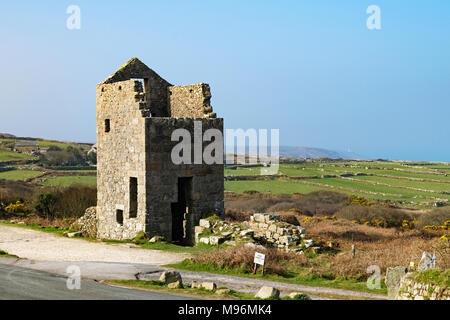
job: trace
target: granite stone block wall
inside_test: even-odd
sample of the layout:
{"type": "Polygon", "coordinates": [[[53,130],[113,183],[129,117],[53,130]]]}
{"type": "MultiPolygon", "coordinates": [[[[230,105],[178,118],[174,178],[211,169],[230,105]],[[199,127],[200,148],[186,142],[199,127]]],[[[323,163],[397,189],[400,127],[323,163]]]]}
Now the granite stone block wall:
{"type": "MultiPolygon", "coordinates": [[[[202,133],[213,128],[223,133],[223,119],[216,119],[210,106],[211,93],[208,84],[174,87],[137,59],[133,58],[103,82],[97,85],[96,91],[97,105],[97,195],[98,238],[121,239],[134,238],[141,230],[148,236],[163,236],[168,240],[179,240],[192,243],[194,238],[194,227],[202,216],[208,212],[214,211],[219,215],[223,213],[223,163],[214,164],[198,163],[175,164],[171,158],[172,149],[178,142],[171,139],[174,130],[182,128],[189,132],[194,144],[194,121],[200,121],[202,133]]],[[[210,142],[202,142],[205,147],[210,142]]]]}

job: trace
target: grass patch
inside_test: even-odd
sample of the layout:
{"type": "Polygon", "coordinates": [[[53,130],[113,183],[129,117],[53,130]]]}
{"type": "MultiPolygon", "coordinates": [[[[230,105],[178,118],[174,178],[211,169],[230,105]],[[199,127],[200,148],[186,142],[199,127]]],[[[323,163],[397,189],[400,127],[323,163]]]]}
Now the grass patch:
{"type": "Polygon", "coordinates": [[[41,183],[45,186],[69,186],[75,184],[87,185],[91,186],[95,186],[97,182],[97,177],[95,176],[61,176],[57,177],[52,177],[48,178],[43,182],[41,183]]]}
{"type": "Polygon", "coordinates": [[[177,264],[166,265],[168,267],[188,271],[205,272],[219,274],[223,274],[243,277],[261,279],[282,282],[294,284],[345,289],[355,291],[367,292],[386,295],[388,290],[382,281],[382,288],[373,290],[367,288],[366,282],[361,282],[354,280],[339,278],[331,280],[311,275],[301,275],[291,271],[286,276],[282,276],[263,274],[256,274],[256,275],[245,272],[243,268],[235,268],[231,269],[218,267],[210,264],[196,264],[187,259],[177,264]]]}
{"type": "Polygon", "coordinates": [[[9,254],[6,252],[2,250],[0,250],[0,257],[4,257],[15,258],[19,258],[18,256],[9,254]]]}
{"type": "Polygon", "coordinates": [[[448,269],[444,271],[437,269],[428,269],[426,270],[421,272],[417,272],[412,275],[412,276],[415,280],[417,282],[424,284],[430,284],[441,287],[450,287],[450,270],[448,270],[448,269]]]}
{"type": "Polygon", "coordinates": [[[10,170],[12,171],[8,171],[0,172],[0,179],[11,180],[13,181],[24,180],[36,177],[42,174],[42,172],[33,170],[10,170]]]}
{"type": "Polygon", "coordinates": [[[211,291],[200,288],[192,288],[188,285],[184,284],[183,283],[182,288],[174,289],[170,289],[163,283],[159,281],[151,280],[107,280],[106,283],[124,286],[134,288],[136,288],[154,291],[163,291],[169,293],[207,298],[223,299],[238,300],[258,300],[254,295],[247,293],[238,292],[231,290],[229,293],[220,295],[215,293],[215,291],[211,291]]]}
{"type": "MultiPolygon", "coordinates": [[[[232,290],[228,293],[221,294],[217,294],[216,291],[211,291],[200,288],[191,288],[190,285],[183,284],[182,288],[174,289],[169,289],[163,282],[152,280],[107,280],[105,283],[133,288],[136,288],[153,291],[163,291],[169,293],[191,296],[213,299],[228,300],[261,300],[260,298],[256,298],[254,294],[239,292],[232,290]]],[[[278,300],[311,300],[307,295],[299,294],[293,299],[286,296],[278,300]]],[[[223,287],[217,289],[223,289],[223,287]]]]}
{"type": "Polygon", "coordinates": [[[12,222],[5,220],[0,220],[0,224],[17,227],[31,229],[44,232],[50,233],[57,234],[61,236],[67,236],[67,233],[71,232],[75,231],[70,229],[65,228],[61,228],[57,226],[43,226],[37,223],[25,224],[12,223],[12,222]]]}
{"type": "Polygon", "coordinates": [[[35,157],[27,154],[21,153],[20,153],[4,149],[0,149],[0,161],[7,161],[26,160],[31,160],[38,159],[35,157]]]}
{"type": "Polygon", "coordinates": [[[170,252],[181,253],[190,253],[194,254],[197,253],[201,253],[214,250],[218,250],[226,246],[222,244],[215,247],[208,245],[199,243],[194,246],[189,246],[179,245],[163,241],[159,242],[155,242],[151,243],[148,239],[131,239],[119,240],[101,239],[101,241],[107,243],[111,244],[124,243],[132,243],[138,245],[140,248],[145,249],[158,250],[170,252]]]}

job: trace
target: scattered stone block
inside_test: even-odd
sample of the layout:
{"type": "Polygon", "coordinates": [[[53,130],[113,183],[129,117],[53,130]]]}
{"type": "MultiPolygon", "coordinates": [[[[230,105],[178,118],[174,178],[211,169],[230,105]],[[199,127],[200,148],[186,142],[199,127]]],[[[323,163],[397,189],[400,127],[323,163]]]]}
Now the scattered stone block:
{"type": "Polygon", "coordinates": [[[314,241],[311,239],[306,239],[308,240],[304,240],[305,246],[307,248],[314,246],[314,241]]]}
{"type": "Polygon", "coordinates": [[[406,275],[408,271],[406,267],[400,266],[396,266],[398,267],[388,267],[386,272],[385,283],[387,287],[388,291],[388,297],[393,300],[397,296],[402,278],[406,275]]]}
{"type": "Polygon", "coordinates": [[[203,232],[205,228],[201,226],[195,226],[194,231],[196,233],[201,233],[203,232]]]}
{"type": "Polygon", "coordinates": [[[224,232],[221,234],[223,238],[227,239],[230,238],[233,233],[231,232],[224,232]]]}
{"type": "Polygon", "coordinates": [[[182,288],[182,285],[180,281],[176,281],[176,282],[169,283],[168,286],[169,289],[175,289],[182,288]]]}
{"type": "Polygon", "coordinates": [[[221,237],[217,236],[212,236],[210,237],[209,238],[209,244],[212,245],[218,245],[224,241],[225,240],[221,237]]]}
{"type": "Polygon", "coordinates": [[[162,236],[156,236],[152,237],[149,241],[151,243],[161,242],[165,241],[165,238],[162,236]]]}
{"type": "Polygon", "coordinates": [[[257,294],[254,296],[261,299],[266,299],[275,298],[275,299],[279,298],[280,294],[280,291],[277,289],[272,287],[266,286],[262,286],[264,287],[261,287],[257,294]]]}
{"type": "Polygon", "coordinates": [[[259,213],[255,213],[253,216],[253,220],[256,222],[265,222],[265,218],[264,214],[259,213]]]}
{"type": "Polygon", "coordinates": [[[321,247],[315,246],[316,247],[311,247],[311,251],[315,254],[319,254],[321,251],[321,247]]]}
{"type": "Polygon", "coordinates": [[[77,237],[81,237],[83,235],[82,232],[78,231],[80,232],[72,232],[67,234],[68,237],[70,238],[77,237]]]}
{"type": "Polygon", "coordinates": [[[166,271],[162,273],[159,279],[159,280],[167,285],[171,283],[178,282],[181,284],[182,284],[182,280],[181,275],[179,272],[175,271],[166,271]]]}
{"type": "Polygon", "coordinates": [[[204,237],[203,237],[199,239],[199,242],[205,244],[209,244],[210,238],[204,237]]]}
{"type": "Polygon", "coordinates": [[[192,281],[190,285],[191,288],[201,288],[201,283],[197,281],[192,281]]]}
{"type": "Polygon", "coordinates": [[[302,293],[298,292],[293,292],[289,294],[289,298],[293,299],[297,298],[295,297],[299,295],[303,295],[302,293]]]}
{"type": "Polygon", "coordinates": [[[200,227],[207,228],[211,228],[211,222],[208,220],[204,219],[200,219],[199,224],[200,227]]]}
{"type": "Polygon", "coordinates": [[[253,237],[254,235],[254,231],[250,229],[246,229],[248,230],[244,230],[240,232],[240,235],[243,236],[248,236],[253,237]]]}
{"type": "Polygon", "coordinates": [[[222,288],[224,289],[218,289],[215,293],[219,295],[225,295],[231,293],[231,290],[227,288],[222,288]]]}
{"type": "Polygon", "coordinates": [[[292,237],[290,236],[281,236],[278,241],[282,244],[285,245],[290,245],[292,242],[292,237]]]}
{"type": "Polygon", "coordinates": [[[216,283],[212,282],[202,282],[201,287],[206,290],[211,291],[212,291],[216,290],[217,286],[216,283]]]}

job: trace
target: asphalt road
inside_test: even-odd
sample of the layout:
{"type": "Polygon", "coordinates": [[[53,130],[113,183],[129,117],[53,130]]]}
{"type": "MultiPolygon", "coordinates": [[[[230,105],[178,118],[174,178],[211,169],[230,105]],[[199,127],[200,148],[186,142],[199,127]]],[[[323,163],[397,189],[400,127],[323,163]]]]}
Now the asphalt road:
{"type": "Polygon", "coordinates": [[[81,280],[80,285],[80,289],[68,289],[67,282],[68,278],[60,275],[8,265],[0,264],[0,299],[5,300],[78,300],[82,299],[87,300],[187,300],[192,298],[183,296],[179,296],[166,293],[137,290],[106,285],[89,280],[81,280]]]}

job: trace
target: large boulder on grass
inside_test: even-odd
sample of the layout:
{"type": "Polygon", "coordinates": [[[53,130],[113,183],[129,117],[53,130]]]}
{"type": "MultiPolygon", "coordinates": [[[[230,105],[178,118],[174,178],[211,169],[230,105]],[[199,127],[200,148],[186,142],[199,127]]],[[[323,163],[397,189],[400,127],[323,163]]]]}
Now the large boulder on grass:
{"type": "Polygon", "coordinates": [[[166,271],[162,273],[159,279],[159,280],[167,285],[170,285],[168,284],[179,282],[180,285],[182,285],[182,278],[179,272],[175,271],[166,271]]]}
{"type": "Polygon", "coordinates": [[[95,207],[90,207],[85,210],[85,214],[71,225],[70,228],[77,231],[81,232],[84,237],[93,238],[97,238],[98,220],[97,216],[96,207],[94,206],[95,207]]]}
{"type": "Polygon", "coordinates": [[[267,286],[263,286],[258,292],[255,296],[256,297],[262,299],[278,299],[280,295],[280,291],[278,289],[271,287],[267,286]]]}
{"type": "Polygon", "coordinates": [[[403,277],[407,274],[408,271],[406,267],[398,266],[396,267],[391,267],[387,268],[385,280],[385,283],[387,287],[388,291],[388,298],[394,300],[398,293],[400,286],[401,281],[403,277]]]}

